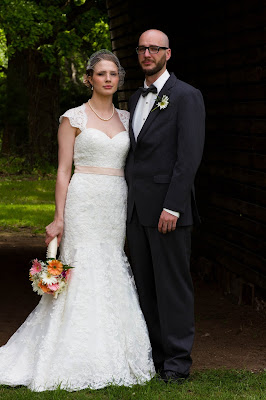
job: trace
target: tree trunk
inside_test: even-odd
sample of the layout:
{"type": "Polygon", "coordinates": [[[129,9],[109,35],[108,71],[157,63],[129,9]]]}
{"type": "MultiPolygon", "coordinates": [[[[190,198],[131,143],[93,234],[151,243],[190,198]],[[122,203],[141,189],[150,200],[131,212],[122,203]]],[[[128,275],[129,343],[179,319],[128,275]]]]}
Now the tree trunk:
{"type": "Polygon", "coordinates": [[[19,154],[23,153],[25,143],[27,143],[28,136],[27,127],[27,114],[28,110],[27,91],[27,77],[28,73],[27,60],[27,51],[17,52],[9,61],[8,65],[6,83],[5,111],[4,114],[4,127],[1,154],[6,154],[15,153],[19,154]]]}
{"type": "Polygon", "coordinates": [[[59,74],[54,74],[51,79],[47,75],[43,76],[40,74],[45,74],[49,68],[44,62],[39,52],[35,50],[30,50],[29,53],[28,63],[29,67],[28,82],[29,103],[28,116],[29,140],[29,149],[30,159],[32,163],[38,160],[42,162],[46,161],[50,162],[55,160],[57,156],[57,138],[59,107],[59,74]]]}

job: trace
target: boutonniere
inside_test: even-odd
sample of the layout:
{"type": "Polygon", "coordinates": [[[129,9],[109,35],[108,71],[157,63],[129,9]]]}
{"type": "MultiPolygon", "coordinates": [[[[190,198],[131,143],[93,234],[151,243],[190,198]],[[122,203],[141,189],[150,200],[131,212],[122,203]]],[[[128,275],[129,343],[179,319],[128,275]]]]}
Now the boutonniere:
{"type": "Polygon", "coordinates": [[[169,104],[169,97],[165,95],[163,95],[162,98],[157,97],[156,102],[157,100],[156,107],[151,110],[151,112],[158,108],[160,108],[160,110],[167,108],[167,107],[169,104]]]}

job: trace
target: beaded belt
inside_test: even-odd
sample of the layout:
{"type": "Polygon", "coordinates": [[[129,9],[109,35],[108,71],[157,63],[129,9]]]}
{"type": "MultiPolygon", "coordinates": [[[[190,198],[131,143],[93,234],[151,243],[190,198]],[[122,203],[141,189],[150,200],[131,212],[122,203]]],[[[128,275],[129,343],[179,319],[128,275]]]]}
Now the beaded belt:
{"type": "Polygon", "coordinates": [[[83,166],[77,165],[74,172],[77,173],[96,174],[104,175],[119,176],[124,176],[124,171],[123,169],[111,168],[99,167],[83,166]]]}

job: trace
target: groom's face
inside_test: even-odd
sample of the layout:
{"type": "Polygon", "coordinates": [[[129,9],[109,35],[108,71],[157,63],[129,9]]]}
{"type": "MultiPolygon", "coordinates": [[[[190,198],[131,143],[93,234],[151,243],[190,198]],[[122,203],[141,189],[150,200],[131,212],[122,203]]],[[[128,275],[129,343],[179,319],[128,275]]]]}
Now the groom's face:
{"type": "MultiPolygon", "coordinates": [[[[170,56],[170,49],[160,49],[158,53],[151,54],[147,48],[143,54],[138,54],[138,60],[141,67],[146,76],[150,76],[155,75],[166,69],[166,63],[170,56]]],[[[140,37],[138,46],[140,47],[145,46],[143,47],[153,46],[168,47],[167,43],[165,43],[165,37],[161,35],[159,31],[148,31],[143,33],[140,37]]]]}

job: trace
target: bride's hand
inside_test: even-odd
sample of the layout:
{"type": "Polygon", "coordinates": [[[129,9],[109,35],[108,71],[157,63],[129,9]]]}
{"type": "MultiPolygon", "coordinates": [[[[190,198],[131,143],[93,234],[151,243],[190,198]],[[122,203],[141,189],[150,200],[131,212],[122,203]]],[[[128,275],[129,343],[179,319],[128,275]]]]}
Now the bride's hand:
{"type": "Polygon", "coordinates": [[[63,232],[63,228],[64,226],[63,221],[59,221],[55,220],[47,226],[46,227],[46,237],[45,242],[47,246],[51,242],[53,238],[57,236],[57,242],[59,247],[63,232]]]}

